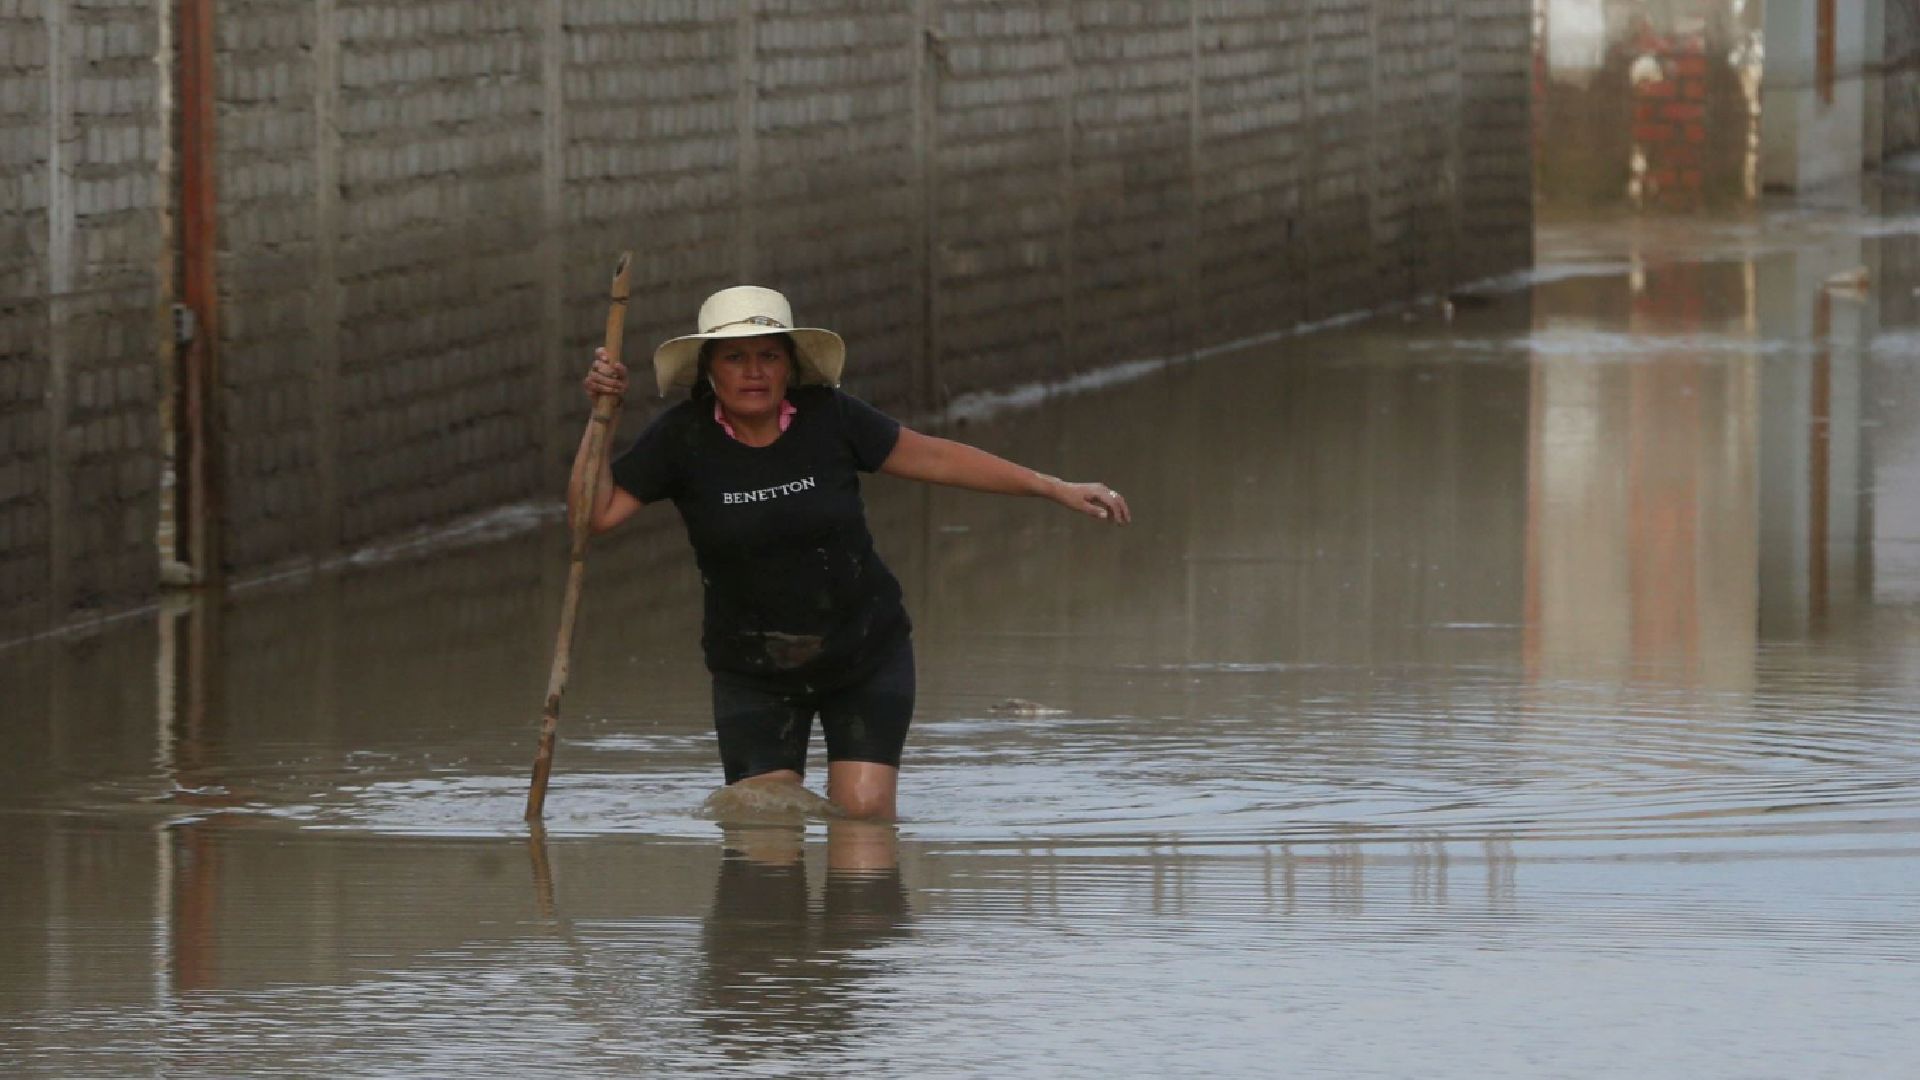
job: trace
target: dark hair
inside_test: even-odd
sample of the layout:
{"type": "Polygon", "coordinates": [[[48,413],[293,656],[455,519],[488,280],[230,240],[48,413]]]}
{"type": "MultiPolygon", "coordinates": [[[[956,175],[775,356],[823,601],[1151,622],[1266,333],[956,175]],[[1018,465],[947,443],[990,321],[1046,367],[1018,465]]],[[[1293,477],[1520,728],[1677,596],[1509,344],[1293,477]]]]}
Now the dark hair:
{"type": "MultiPolygon", "coordinates": [[[[691,395],[694,401],[711,401],[715,395],[710,380],[710,368],[712,355],[723,339],[716,338],[701,342],[691,395]]],[[[800,354],[796,343],[791,334],[782,332],[766,335],[780,340],[783,344],[791,366],[797,375],[800,354]]]]}

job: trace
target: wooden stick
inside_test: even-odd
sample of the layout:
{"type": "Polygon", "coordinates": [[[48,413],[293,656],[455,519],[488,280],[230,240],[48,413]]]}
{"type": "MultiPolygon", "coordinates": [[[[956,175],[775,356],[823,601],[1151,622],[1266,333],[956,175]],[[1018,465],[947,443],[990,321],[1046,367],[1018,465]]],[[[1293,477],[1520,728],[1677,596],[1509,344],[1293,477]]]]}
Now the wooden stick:
{"type": "MultiPolygon", "coordinates": [[[[587,432],[587,460],[580,498],[569,514],[572,538],[569,569],[544,708],[541,731],[525,813],[528,822],[541,822],[556,736],[560,701],[569,674],[571,643],[584,579],[585,559],[591,532],[591,515],[597,499],[599,477],[606,455],[610,428],[620,400],[615,394],[596,394],[587,432]]],[[[612,362],[620,360],[629,290],[630,252],[621,254],[610,289],[610,308],[606,325],[605,350],[612,362]]]]}

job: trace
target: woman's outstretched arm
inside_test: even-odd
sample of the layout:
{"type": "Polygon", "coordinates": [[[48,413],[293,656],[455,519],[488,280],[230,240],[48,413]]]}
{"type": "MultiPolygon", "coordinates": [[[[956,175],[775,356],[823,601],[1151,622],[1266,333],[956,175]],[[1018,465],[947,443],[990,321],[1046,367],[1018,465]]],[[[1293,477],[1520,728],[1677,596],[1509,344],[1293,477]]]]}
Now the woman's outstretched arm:
{"type": "Polygon", "coordinates": [[[902,426],[896,445],[881,467],[881,471],[893,476],[990,493],[1043,497],[1090,516],[1123,524],[1131,522],[1129,507],[1117,492],[1101,483],[1073,483],[1054,478],[966,444],[923,434],[902,426]]]}

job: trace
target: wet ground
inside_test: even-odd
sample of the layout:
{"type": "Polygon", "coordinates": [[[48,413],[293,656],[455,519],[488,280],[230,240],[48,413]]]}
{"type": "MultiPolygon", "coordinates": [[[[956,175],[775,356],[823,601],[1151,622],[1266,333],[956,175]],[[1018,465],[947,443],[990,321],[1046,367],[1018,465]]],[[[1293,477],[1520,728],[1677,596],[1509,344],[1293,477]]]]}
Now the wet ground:
{"type": "Polygon", "coordinates": [[[875,529],[916,614],[922,690],[897,832],[847,822],[723,830],[700,812],[717,779],[697,651],[698,585],[671,514],[596,547],[544,838],[520,823],[565,547],[554,518],[506,512],[454,546],[393,547],[320,579],[291,579],[0,653],[9,751],[0,762],[0,1059],[8,1076],[670,1075],[1167,1075],[1793,1077],[1911,1076],[1920,1035],[1920,212],[1797,208],[1722,223],[1547,226],[1537,272],[1456,302],[1266,343],[964,426],[962,437],[1060,474],[1110,481],[1137,510],[1132,530],[1104,529],[1039,504],[872,482],[875,529]]]}

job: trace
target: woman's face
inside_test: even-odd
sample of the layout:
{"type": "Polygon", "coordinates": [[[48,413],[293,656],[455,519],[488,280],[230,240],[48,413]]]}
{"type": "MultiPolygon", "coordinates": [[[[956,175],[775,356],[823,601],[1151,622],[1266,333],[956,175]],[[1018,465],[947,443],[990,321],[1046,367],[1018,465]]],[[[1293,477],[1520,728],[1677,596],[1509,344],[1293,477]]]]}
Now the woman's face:
{"type": "Polygon", "coordinates": [[[709,371],[716,396],[723,408],[733,417],[751,417],[770,414],[776,417],[790,378],[792,363],[785,340],[777,336],[767,336],[721,339],[714,345],[710,356],[709,371]]]}

